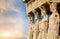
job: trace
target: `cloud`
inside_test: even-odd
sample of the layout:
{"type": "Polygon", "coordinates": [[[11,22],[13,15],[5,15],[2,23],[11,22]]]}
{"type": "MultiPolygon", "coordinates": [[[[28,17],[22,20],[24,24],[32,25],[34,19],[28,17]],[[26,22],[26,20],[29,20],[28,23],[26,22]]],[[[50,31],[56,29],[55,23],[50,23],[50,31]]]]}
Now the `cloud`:
{"type": "Polygon", "coordinates": [[[26,24],[27,20],[25,19],[24,18],[24,11],[22,11],[21,7],[16,7],[15,5],[17,0],[0,0],[0,31],[9,31],[14,32],[12,31],[17,32],[21,32],[19,34],[22,36],[20,37],[24,36],[24,32],[23,34],[25,27],[26,29],[27,24],[26,26],[27,22],[26,24]]]}
{"type": "Polygon", "coordinates": [[[12,10],[19,13],[20,12],[22,12],[21,8],[16,6],[14,5],[16,5],[16,1],[20,1],[18,0],[0,0],[0,10],[4,10],[2,11],[7,10],[12,10]]]}

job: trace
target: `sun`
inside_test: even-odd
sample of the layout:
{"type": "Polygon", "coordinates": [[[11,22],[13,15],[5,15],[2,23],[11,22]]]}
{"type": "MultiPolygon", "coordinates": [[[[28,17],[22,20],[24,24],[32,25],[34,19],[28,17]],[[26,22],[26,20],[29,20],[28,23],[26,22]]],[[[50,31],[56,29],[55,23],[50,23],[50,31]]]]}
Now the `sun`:
{"type": "Polygon", "coordinates": [[[2,37],[8,37],[12,36],[12,33],[10,32],[3,32],[2,35],[2,37]]]}
{"type": "Polygon", "coordinates": [[[4,32],[0,32],[0,37],[5,38],[10,38],[19,37],[23,36],[21,35],[23,34],[18,31],[2,31],[4,32]]]}

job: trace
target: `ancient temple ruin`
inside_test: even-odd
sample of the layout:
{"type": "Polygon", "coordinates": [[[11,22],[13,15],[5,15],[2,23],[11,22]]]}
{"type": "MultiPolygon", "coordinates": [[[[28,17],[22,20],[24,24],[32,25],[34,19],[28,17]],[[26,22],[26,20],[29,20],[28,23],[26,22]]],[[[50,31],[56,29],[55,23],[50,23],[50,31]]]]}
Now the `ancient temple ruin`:
{"type": "Polygon", "coordinates": [[[60,0],[23,0],[23,1],[26,6],[26,14],[28,18],[29,24],[29,26],[27,34],[27,39],[60,39],[60,0]]]}

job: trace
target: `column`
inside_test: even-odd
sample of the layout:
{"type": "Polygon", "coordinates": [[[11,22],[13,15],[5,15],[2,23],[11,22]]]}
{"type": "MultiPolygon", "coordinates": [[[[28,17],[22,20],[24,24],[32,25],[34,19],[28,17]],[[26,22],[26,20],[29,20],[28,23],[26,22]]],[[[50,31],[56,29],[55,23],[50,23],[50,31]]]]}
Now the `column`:
{"type": "Polygon", "coordinates": [[[47,39],[58,39],[59,29],[59,15],[56,9],[57,9],[57,4],[55,3],[50,3],[50,9],[52,13],[52,14],[49,18],[49,24],[48,35],[47,39]]]}
{"type": "Polygon", "coordinates": [[[33,30],[34,22],[34,18],[33,13],[29,13],[28,16],[29,26],[28,30],[27,39],[33,39],[33,30]]]}
{"type": "Polygon", "coordinates": [[[48,29],[47,31],[48,27],[48,16],[46,12],[47,12],[45,7],[43,6],[40,7],[42,16],[44,16],[44,18],[40,21],[39,26],[39,31],[40,31],[38,39],[47,39],[47,33],[48,29]]]}
{"type": "Polygon", "coordinates": [[[39,14],[38,12],[34,10],[35,11],[33,11],[35,16],[36,22],[34,25],[34,30],[33,35],[33,39],[38,39],[39,31],[39,23],[40,19],[39,14]]]}

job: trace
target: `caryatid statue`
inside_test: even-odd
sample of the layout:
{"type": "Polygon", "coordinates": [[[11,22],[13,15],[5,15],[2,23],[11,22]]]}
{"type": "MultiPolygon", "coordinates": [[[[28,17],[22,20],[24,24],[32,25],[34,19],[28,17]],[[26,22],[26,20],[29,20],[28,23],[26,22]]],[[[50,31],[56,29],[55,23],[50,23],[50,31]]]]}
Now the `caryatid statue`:
{"type": "Polygon", "coordinates": [[[34,11],[34,14],[36,22],[34,25],[34,27],[33,32],[34,30],[33,35],[33,39],[38,39],[39,31],[39,27],[40,17],[38,12],[36,11],[34,11]]]}
{"type": "Polygon", "coordinates": [[[49,3],[50,5],[50,10],[52,13],[49,18],[49,26],[48,31],[48,35],[47,39],[58,39],[59,29],[59,15],[57,11],[57,4],[53,2],[54,3],[49,3]]]}
{"type": "Polygon", "coordinates": [[[28,15],[29,25],[27,36],[27,39],[33,39],[33,32],[34,20],[34,14],[33,13],[29,13],[28,15]]]}
{"type": "Polygon", "coordinates": [[[40,21],[39,26],[39,32],[40,30],[39,35],[38,39],[47,39],[47,35],[48,29],[47,31],[48,27],[48,17],[46,9],[44,6],[41,6],[40,9],[41,9],[41,13],[43,17],[44,18],[40,21]]]}

